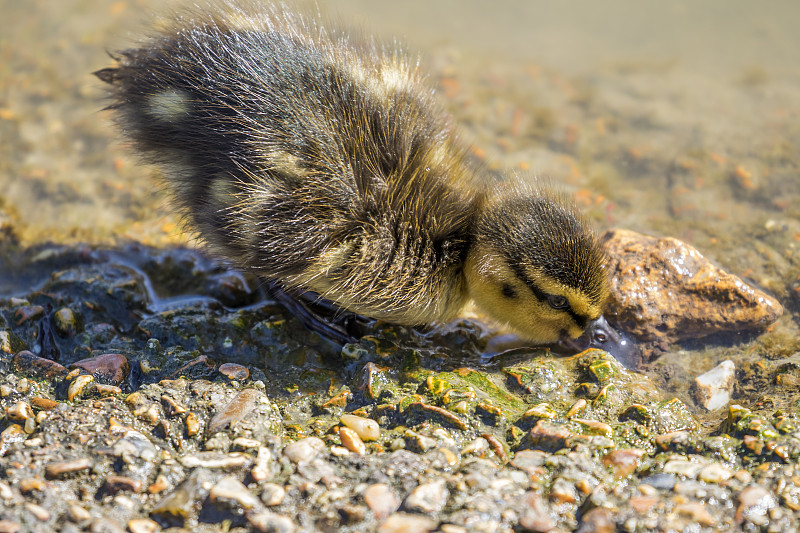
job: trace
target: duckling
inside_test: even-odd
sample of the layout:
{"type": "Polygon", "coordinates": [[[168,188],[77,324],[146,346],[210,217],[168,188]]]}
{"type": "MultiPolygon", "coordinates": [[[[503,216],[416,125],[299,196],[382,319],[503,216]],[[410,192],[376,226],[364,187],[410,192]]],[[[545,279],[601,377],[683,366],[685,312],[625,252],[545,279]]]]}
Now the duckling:
{"type": "Polygon", "coordinates": [[[578,212],[562,197],[516,176],[495,184],[475,162],[414,61],[400,47],[357,38],[276,6],[259,10],[228,4],[211,12],[187,12],[137,47],[114,54],[115,65],[95,73],[110,86],[110,95],[120,128],[146,158],[164,168],[166,185],[189,225],[201,235],[212,251],[291,294],[310,293],[345,311],[398,324],[414,326],[445,322],[454,318],[472,300],[485,314],[538,344],[578,338],[601,316],[608,291],[602,248],[578,212]]]}

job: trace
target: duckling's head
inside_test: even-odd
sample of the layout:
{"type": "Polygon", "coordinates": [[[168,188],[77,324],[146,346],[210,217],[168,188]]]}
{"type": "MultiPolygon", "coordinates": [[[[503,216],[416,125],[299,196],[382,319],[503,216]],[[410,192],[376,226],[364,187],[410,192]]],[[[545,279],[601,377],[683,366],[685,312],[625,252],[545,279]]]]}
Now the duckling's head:
{"type": "Polygon", "coordinates": [[[516,185],[488,196],[476,221],[473,231],[474,239],[466,260],[465,273],[469,294],[479,308],[496,320],[509,325],[530,340],[541,343],[554,343],[563,338],[578,338],[591,322],[600,318],[609,290],[609,284],[604,268],[604,253],[593,232],[564,199],[543,190],[516,185]]]}

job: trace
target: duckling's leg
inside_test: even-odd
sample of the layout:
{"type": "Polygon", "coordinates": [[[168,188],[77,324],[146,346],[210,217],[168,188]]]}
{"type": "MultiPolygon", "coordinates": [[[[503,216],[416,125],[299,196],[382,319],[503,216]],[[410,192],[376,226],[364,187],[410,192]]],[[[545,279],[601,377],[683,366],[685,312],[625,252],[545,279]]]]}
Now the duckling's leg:
{"type": "Polygon", "coordinates": [[[266,282],[265,289],[267,293],[301,321],[306,328],[319,334],[338,344],[355,343],[362,334],[360,329],[371,322],[367,319],[357,314],[344,311],[330,301],[322,299],[312,293],[288,293],[278,282],[266,282]]]}

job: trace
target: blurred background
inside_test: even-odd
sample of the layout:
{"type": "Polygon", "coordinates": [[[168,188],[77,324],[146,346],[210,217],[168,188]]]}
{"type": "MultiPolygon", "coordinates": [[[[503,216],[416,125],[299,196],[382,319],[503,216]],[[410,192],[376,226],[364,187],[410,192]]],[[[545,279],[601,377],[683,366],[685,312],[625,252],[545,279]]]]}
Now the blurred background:
{"type": "MultiPolygon", "coordinates": [[[[720,0],[697,2],[580,1],[554,2],[403,1],[340,0],[315,4],[298,2],[300,9],[320,10],[323,17],[376,35],[383,40],[399,39],[418,57],[476,153],[493,168],[541,176],[568,189],[601,229],[617,226],[684,239],[733,272],[751,279],[777,296],[789,311],[781,326],[795,332],[800,288],[800,37],[800,3],[791,0],[759,2],[720,0]]],[[[129,240],[160,246],[190,243],[159,191],[157,170],[140,165],[119,139],[104,106],[102,84],[90,73],[111,64],[106,52],[132,46],[157,16],[169,16],[170,3],[147,0],[82,0],[3,2],[0,9],[0,241],[18,248],[46,242],[112,245],[129,240]]]]}

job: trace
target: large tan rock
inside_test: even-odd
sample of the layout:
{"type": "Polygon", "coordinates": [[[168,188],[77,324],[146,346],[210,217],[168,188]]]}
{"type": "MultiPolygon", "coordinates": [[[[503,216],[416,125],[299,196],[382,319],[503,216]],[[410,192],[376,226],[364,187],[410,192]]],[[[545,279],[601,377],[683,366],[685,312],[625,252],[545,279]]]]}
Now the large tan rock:
{"type": "Polygon", "coordinates": [[[783,309],[778,301],[734,275],[728,273],[715,266],[693,247],[675,238],[657,238],[622,229],[607,231],[602,238],[607,247],[612,285],[611,295],[606,316],[623,330],[643,341],[659,341],[672,342],[703,337],[720,332],[764,329],[782,315],[783,309]]]}

